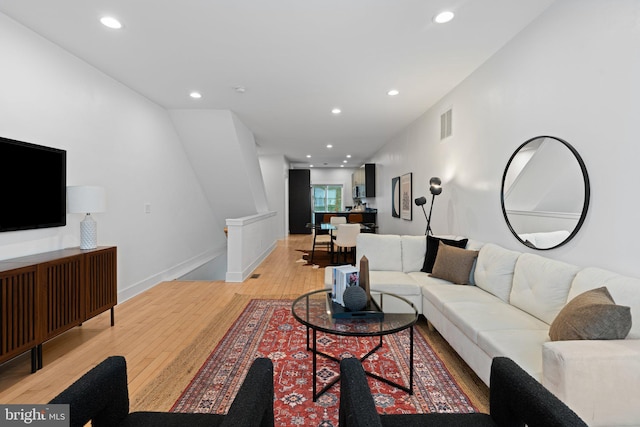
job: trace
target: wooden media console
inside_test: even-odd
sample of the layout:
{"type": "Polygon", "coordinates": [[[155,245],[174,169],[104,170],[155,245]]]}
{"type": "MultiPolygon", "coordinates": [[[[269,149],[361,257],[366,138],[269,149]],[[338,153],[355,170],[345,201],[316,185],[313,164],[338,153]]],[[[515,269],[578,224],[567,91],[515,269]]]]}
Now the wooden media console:
{"type": "Polygon", "coordinates": [[[117,303],[117,247],[99,247],[91,250],[82,250],[78,248],[71,248],[0,261],[0,364],[27,351],[31,351],[32,372],[42,368],[42,344],[62,333],[107,310],[111,310],[111,326],[114,326],[114,307],[117,303]]]}

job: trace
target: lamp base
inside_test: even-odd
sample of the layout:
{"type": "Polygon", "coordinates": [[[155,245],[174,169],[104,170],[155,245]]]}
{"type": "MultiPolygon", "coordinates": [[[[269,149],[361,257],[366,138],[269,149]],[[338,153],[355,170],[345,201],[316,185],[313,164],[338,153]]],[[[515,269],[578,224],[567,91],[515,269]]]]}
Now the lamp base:
{"type": "Polygon", "coordinates": [[[80,249],[84,250],[89,249],[93,249],[97,248],[97,224],[90,215],[91,214],[87,213],[84,219],[80,224],[80,249]]]}

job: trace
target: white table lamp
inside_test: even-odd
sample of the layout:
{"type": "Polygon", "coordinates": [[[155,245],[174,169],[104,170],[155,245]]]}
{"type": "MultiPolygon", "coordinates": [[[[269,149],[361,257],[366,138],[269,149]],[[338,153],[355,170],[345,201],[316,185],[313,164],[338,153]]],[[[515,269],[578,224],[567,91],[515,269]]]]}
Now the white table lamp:
{"type": "Polygon", "coordinates": [[[97,224],[89,214],[103,212],[106,210],[106,193],[104,187],[90,186],[68,186],[67,191],[68,213],[86,213],[85,218],[80,224],[81,235],[80,238],[81,242],[80,249],[95,249],[97,246],[97,224]]]}

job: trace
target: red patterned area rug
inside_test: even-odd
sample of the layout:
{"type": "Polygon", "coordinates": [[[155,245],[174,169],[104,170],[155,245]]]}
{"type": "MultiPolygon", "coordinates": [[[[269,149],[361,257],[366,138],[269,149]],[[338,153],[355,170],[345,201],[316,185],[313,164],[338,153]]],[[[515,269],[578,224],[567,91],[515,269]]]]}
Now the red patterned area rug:
{"type": "MultiPolygon", "coordinates": [[[[339,382],[313,402],[312,397],[312,355],[306,349],[306,328],[295,320],[291,313],[292,300],[265,300],[255,299],[250,302],[200,369],[171,410],[175,412],[197,412],[226,413],[252,361],[257,357],[268,357],[274,362],[275,426],[338,426],[339,382]]],[[[456,383],[441,360],[418,332],[414,332],[414,394],[412,395],[371,378],[369,382],[379,413],[477,412],[470,400],[456,383]]],[[[365,369],[403,384],[408,384],[409,332],[403,332],[385,336],[383,347],[363,362],[365,369]]],[[[374,347],[377,338],[352,338],[319,333],[317,337],[318,349],[339,357],[360,357],[374,347]]],[[[339,364],[318,356],[318,390],[339,374],[339,364]]]]}

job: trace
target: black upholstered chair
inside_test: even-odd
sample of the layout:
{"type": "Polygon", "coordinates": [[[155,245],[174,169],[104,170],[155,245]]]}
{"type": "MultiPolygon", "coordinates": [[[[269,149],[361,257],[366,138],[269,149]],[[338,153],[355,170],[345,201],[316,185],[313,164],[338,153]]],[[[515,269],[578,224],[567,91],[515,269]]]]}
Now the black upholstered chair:
{"type": "Polygon", "coordinates": [[[387,427],[440,426],[454,427],[471,426],[545,427],[564,426],[587,426],[578,416],[562,402],[509,358],[499,357],[493,359],[490,380],[490,414],[475,413],[471,414],[461,414],[441,413],[382,415],[378,414],[368,385],[366,376],[360,362],[354,358],[342,359],[340,367],[341,371],[340,422],[340,427],[370,427],[383,426],[387,427]]]}
{"type": "Polygon", "coordinates": [[[91,420],[93,427],[136,426],[160,426],[164,427],[195,426],[274,427],[273,401],[274,397],[273,378],[273,366],[271,360],[266,358],[259,358],[254,361],[229,410],[226,415],[190,413],[146,412],[129,413],[129,402],[127,381],[126,362],[123,356],[113,356],[106,359],[88,372],[51,401],[52,404],[70,404],[70,427],[81,427],[91,420]]]}

